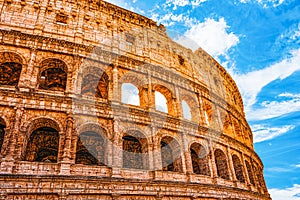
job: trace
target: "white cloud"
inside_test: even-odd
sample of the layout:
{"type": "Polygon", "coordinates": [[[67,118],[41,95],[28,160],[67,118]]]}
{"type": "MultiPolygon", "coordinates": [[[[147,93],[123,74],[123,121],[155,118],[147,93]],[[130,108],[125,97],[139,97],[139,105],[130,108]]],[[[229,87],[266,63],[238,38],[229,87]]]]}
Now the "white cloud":
{"type": "Polygon", "coordinates": [[[241,3],[254,2],[252,1],[256,2],[266,8],[272,6],[270,7],[275,7],[279,6],[283,3],[284,3],[285,0],[240,0],[241,3]]]}
{"type": "MultiPolygon", "coordinates": [[[[292,99],[283,101],[265,101],[260,104],[262,108],[256,109],[252,109],[247,115],[247,119],[250,120],[261,120],[268,119],[283,115],[289,113],[297,111],[300,111],[300,94],[294,95],[290,94],[290,97],[292,97],[292,99]]],[[[282,94],[278,96],[283,96],[283,94],[282,94]]]]}
{"type": "Polygon", "coordinates": [[[159,14],[153,13],[151,17],[154,21],[156,21],[160,24],[164,24],[165,27],[171,26],[175,24],[175,22],[179,22],[184,23],[185,26],[189,26],[196,20],[194,19],[189,17],[182,14],[176,15],[178,14],[168,13],[162,16],[157,15],[159,14]]]}
{"type": "MultiPolygon", "coordinates": [[[[258,119],[262,117],[266,119],[266,117],[261,116],[267,113],[267,110],[253,110],[252,105],[256,103],[256,99],[257,95],[261,90],[265,86],[271,82],[277,79],[284,79],[294,73],[295,71],[300,70],[300,49],[291,52],[292,56],[291,58],[285,59],[280,62],[263,69],[255,71],[249,72],[250,73],[239,75],[241,74],[233,73],[232,75],[234,79],[237,83],[243,97],[245,107],[245,111],[248,119],[255,119],[254,113],[258,119]],[[261,112],[257,113],[254,112],[261,112]]],[[[265,102],[262,106],[271,111],[270,105],[271,106],[276,106],[278,110],[277,112],[274,107],[272,108],[274,109],[273,114],[270,114],[268,118],[281,115],[281,113],[288,113],[283,111],[284,107],[288,109],[289,106],[288,103],[292,103],[297,107],[293,107],[298,109],[299,104],[298,99],[294,99],[289,102],[265,102]]]]}
{"type": "Polygon", "coordinates": [[[294,128],[295,128],[295,126],[287,125],[288,126],[278,127],[270,127],[266,125],[253,125],[252,128],[253,133],[254,137],[254,143],[262,142],[263,141],[270,140],[281,135],[286,133],[294,128]]]}
{"type": "Polygon", "coordinates": [[[300,185],[298,184],[294,184],[293,187],[289,188],[282,189],[272,188],[268,190],[273,200],[300,200],[300,185]]]}
{"type": "Polygon", "coordinates": [[[300,168],[300,164],[296,164],[298,165],[295,165],[295,167],[300,168]]]}
{"type": "Polygon", "coordinates": [[[228,33],[227,30],[229,27],[224,19],[225,18],[220,18],[218,22],[213,19],[208,18],[202,23],[193,24],[189,30],[185,32],[184,37],[180,37],[176,39],[177,42],[195,51],[199,46],[213,56],[225,55],[230,48],[234,46],[239,42],[239,38],[232,32],[228,33]],[[189,41],[195,41],[195,45],[191,42],[189,41]]]}
{"type": "Polygon", "coordinates": [[[164,3],[164,7],[173,6],[173,10],[176,10],[178,6],[179,7],[183,7],[188,5],[192,5],[193,8],[198,6],[202,3],[208,1],[206,0],[194,0],[190,1],[188,0],[167,0],[165,4],[164,3]]]}
{"type": "Polygon", "coordinates": [[[195,0],[191,2],[192,6],[195,7],[199,6],[201,3],[206,2],[206,0],[195,0]]]}

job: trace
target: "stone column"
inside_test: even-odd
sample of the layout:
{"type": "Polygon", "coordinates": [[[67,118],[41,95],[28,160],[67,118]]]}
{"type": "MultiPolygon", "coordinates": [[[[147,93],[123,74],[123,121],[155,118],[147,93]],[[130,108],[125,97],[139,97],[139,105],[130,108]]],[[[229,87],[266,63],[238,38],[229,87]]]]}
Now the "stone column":
{"type": "Polygon", "coordinates": [[[183,152],[184,157],[183,172],[187,174],[188,174],[188,175],[193,173],[192,162],[189,149],[189,146],[186,134],[182,134],[183,147],[184,153],[183,152]]]}
{"type": "Polygon", "coordinates": [[[211,162],[210,166],[211,165],[212,178],[217,178],[218,176],[216,163],[215,161],[214,150],[212,146],[212,144],[210,144],[210,149],[211,153],[210,164],[211,162]]]}
{"type": "Polygon", "coordinates": [[[34,89],[36,81],[37,80],[36,77],[33,77],[33,73],[36,57],[37,51],[35,48],[31,48],[30,51],[30,59],[28,65],[23,65],[22,67],[22,71],[20,77],[20,78],[18,86],[21,92],[22,91],[29,91],[29,87],[30,89],[34,89]],[[34,78],[36,79],[33,79],[34,78]]]}
{"type": "Polygon", "coordinates": [[[203,108],[203,104],[202,100],[199,93],[198,95],[197,93],[197,98],[199,103],[199,107],[200,113],[199,120],[201,121],[198,123],[202,126],[206,124],[206,120],[205,116],[204,112],[205,114],[205,110],[203,108]]]}
{"type": "Polygon", "coordinates": [[[72,139],[72,135],[74,128],[74,122],[71,116],[68,116],[66,120],[66,130],[64,142],[63,148],[63,152],[61,164],[60,174],[62,175],[66,175],[70,174],[71,156],[72,139]]]}
{"type": "Polygon", "coordinates": [[[147,155],[149,160],[148,163],[148,167],[149,167],[148,169],[152,171],[155,170],[154,161],[154,156],[153,158],[154,152],[154,146],[152,140],[150,143],[148,139],[149,144],[148,142],[148,153],[147,155]]]}
{"type": "Polygon", "coordinates": [[[154,111],[155,109],[155,100],[153,95],[152,86],[151,74],[149,70],[147,75],[148,75],[147,79],[148,77],[148,94],[147,92],[148,97],[148,101],[149,111],[154,111]]]}
{"type": "Polygon", "coordinates": [[[10,157],[15,158],[16,152],[14,151],[19,150],[15,148],[18,146],[20,146],[21,142],[23,141],[17,141],[19,140],[19,136],[21,124],[22,116],[23,118],[24,108],[22,107],[15,107],[16,111],[15,112],[15,119],[13,127],[11,134],[9,148],[8,146],[8,151],[7,156],[10,157]],[[18,145],[16,144],[20,144],[18,145]]]}
{"type": "Polygon", "coordinates": [[[122,142],[120,135],[119,124],[117,120],[114,120],[113,124],[114,136],[112,139],[112,176],[115,177],[121,177],[121,173],[120,169],[122,168],[123,155],[122,142]]]}
{"type": "Polygon", "coordinates": [[[245,178],[245,182],[249,187],[251,185],[250,180],[248,173],[247,166],[246,166],[244,154],[242,153],[241,155],[243,167],[243,170],[245,178]]]}
{"type": "Polygon", "coordinates": [[[119,102],[120,100],[119,84],[118,75],[118,69],[116,65],[114,65],[112,71],[112,86],[109,91],[108,98],[108,100],[110,100],[114,102],[119,102]]]}
{"type": "Polygon", "coordinates": [[[235,182],[237,181],[236,174],[235,176],[235,171],[232,158],[231,154],[231,150],[229,146],[227,146],[227,155],[228,159],[226,160],[228,160],[229,172],[230,179],[234,181],[235,182]]]}
{"type": "MultiPolygon", "coordinates": [[[[7,144],[7,148],[5,153],[4,151],[4,158],[3,158],[1,163],[0,164],[0,169],[1,173],[12,173],[12,172],[14,165],[15,158],[16,152],[16,148],[18,145],[19,147],[22,141],[19,141],[19,145],[18,144],[17,146],[18,142],[20,131],[21,122],[24,111],[24,108],[22,107],[15,107],[15,110],[14,123],[11,130],[8,138],[9,142],[7,144]]],[[[17,150],[21,150],[20,148],[17,150]]]]}
{"type": "Polygon", "coordinates": [[[159,171],[162,170],[161,152],[161,150],[157,135],[156,136],[156,131],[157,131],[156,127],[152,126],[151,128],[152,132],[153,148],[153,163],[154,169],[155,171],[159,171]]]}

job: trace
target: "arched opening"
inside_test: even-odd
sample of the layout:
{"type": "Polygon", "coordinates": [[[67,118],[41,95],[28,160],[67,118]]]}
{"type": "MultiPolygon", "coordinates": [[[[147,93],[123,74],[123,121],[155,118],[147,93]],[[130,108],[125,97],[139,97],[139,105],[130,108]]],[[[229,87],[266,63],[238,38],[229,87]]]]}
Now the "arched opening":
{"type": "Polygon", "coordinates": [[[123,166],[124,168],[143,169],[143,150],[141,142],[135,137],[131,136],[125,136],[122,138],[123,144],[123,166]]]}
{"type": "Polygon", "coordinates": [[[253,185],[255,185],[255,183],[253,175],[251,166],[247,160],[245,162],[247,170],[248,176],[250,180],[250,183],[253,185]]]}
{"type": "Polygon", "coordinates": [[[223,151],[219,149],[218,149],[214,152],[216,167],[217,165],[217,170],[218,176],[224,179],[230,180],[228,168],[227,161],[226,157],[223,151]]]}
{"type": "Polygon", "coordinates": [[[3,119],[1,117],[0,120],[0,153],[1,151],[4,140],[5,132],[6,125],[3,119]]]}
{"type": "Polygon", "coordinates": [[[161,147],[161,151],[162,169],[163,171],[167,171],[182,172],[182,162],[181,155],[180,146],[176,140],[170,137],[164,137],[161,141],[160,145],[161,147]]]}
{"type": "Polygon", "coordinates": [[[124,83],[122,84],[121,97],[121,102],[124,103],[133,105],[140,106],[139,90],[138,89],[136,86],[130,83],[124,83]]]}
{"type": "Polygon", "coordinates": [[[80,134],[78,137],[77,143],[76,154],[75,164],[94,165],[104,165],[105,161],[104,158],[105,148],[105,144],[104,140],[102,136],[95,132],[89,131],[80,134]]]}
{"type": "Polygon", "coordinates": [[[192,120],[192,115],[191,110],[188,104],[184,99],[182,102],[183,117],[184,118],[190,120],[192,120]]]}
{"type": "Polygon", "coordinates": [[[84,75],[81,87],[81,94],[85,95],[92,96],[99,98],[107,99],[108,98],[108,94],[109,78],[107,74],[99,69],[93,74],[92,73],[88,73],[84,75]],[[99,70],[101,71],[100,73],[99,75],[99,70]]]}
{"type": "Polygon", "coordinates": [[[168,113],[167,99],[166,98],[163,94],[157,91],[155,91],[155,106],[156,110],[166,113],[168,113]]]}
{"type": "Polygon", "coordinates": [[[22,67],[23,66],[19,63],[15,62],[4,62],[0,64],[0,85],[6,85],[17,86],[20,78],[22,67]]]}
{"type": "Polygon", "coordinates": [[[234,167],[235,173],[237,180],[243,183],[245,182],[245,180],[243,172],[243,167],[240,161],[240,160],[237,155],[233,155],[232,158],[233,163],[234,167]]]}
{"type": "Polygon", "coordinates": [[[212,103],[208,100],[207,99],[203,99],[203,107],[205,124],[208,125],[210,125],[212,122],[213,111],[213,107],[212,103]]]}
{"type": "Polygon", "coordinates": [[[210,172],[208,162],[207,153],[203,146],[199,144],[195,143],[193,143],[190,148],[191,157],[192,161],[193,173],[198,174],[210,176],[210,172]]]}
{"type": "Polygon", "coordinates": [[[45,126],[39,128],[32,132],[32,134],[31,134],[27,145],[25,157],[25,161],[38,162],[57,162],[58,152],[59,139],[59,135],[58,131],[53,128],[45,126]]]}
{"type": "Polygon", "coordinates": [[[67,79],[67,68],[66,64],[62,61],[57,59],[48,59],[44,61],[43,61],[41,65],[41,72],[39,78],[39,88],[41,89],[48,90],[61,91],[65,91],[66,87],[67,79]]]}

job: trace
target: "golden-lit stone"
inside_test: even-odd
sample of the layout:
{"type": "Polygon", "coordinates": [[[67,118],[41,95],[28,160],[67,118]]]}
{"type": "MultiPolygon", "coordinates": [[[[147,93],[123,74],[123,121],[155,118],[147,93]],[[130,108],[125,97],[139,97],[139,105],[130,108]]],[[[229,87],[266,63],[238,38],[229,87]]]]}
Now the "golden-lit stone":
{"type": "Polygon", "coordinates": [[[158,199],[169,200],[202,199],[249,199],[253,200],[270,199],[263,177],[263,165],[253,148],[253,137],[249,126],[245,118],[241,96],[235,83],[228,73],[214,59],[201,49],[194,52],[174,42],[167,36],[165,27],[145,17],[102,1],[66,1],[60,0],[16,1],[0,0],[0,150],[0,199],[139,199],[143,200],[158,199]],[[166,105],[158,105],[154,96],[159,93],[166,99],[166,105]],[[130,84],[130,88],[122,87],[126,84],[130,84]]]}

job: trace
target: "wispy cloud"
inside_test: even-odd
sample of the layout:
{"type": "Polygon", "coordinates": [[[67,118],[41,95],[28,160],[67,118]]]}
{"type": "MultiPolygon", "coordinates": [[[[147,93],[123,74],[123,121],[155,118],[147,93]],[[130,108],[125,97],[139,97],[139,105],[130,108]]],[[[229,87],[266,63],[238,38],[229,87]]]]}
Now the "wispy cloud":
{"type": "Polygon", "coordinates": [[[269,7],[275,7],[279,6],[283,3],[284,3],[285,0],[240,0],[241,3],[254,2],[255,2],[261,5],[266,8],[269,7]]]}
{"type": "Polygon", "coordinates": [[[177,42],[193,50],[195,50],[200,47],[204,49],[213,56],[217,57],[221,55],[226,55],[227,51],[234,46],[238,44],[239,38],[232,32],[227,31],[229,27],[226,22],[224,18],[221,18],[217,21],[208,17],[203,23],[199,23],[193,24],[189,30],[185,32],[184,37],[180,37],[176,39],[177,42]],[[194,41],[195,43],[190,42],[194,41]]]}
{"type": "Polygon", "coordinates": [[[271,127],[267,125],[253,125],[252,128],[253,133],[254,137],[254,143],[263,142],[263,141],[270,140],[281,135],[286,133],[296,127],[291,125],[290,125],[279,127],[271,127]]]}
{"type": "Polygon", "coordinates": [[[261,103],[260,104],[260,108],[254,109],[253,108],[251,112],[249,112],[247,116],[248,120],[261,120],[273,118],[279,116],[293,112],[298,111],[300,111],[300,94],[281,93],[283,94],[278,95],[278,97],[281,97],[288,98],[287,100],[275,101],[265,101],[261,103]]]}
{"type": "Polygon", "coordinates": [[[196,7],[198,6],[202,3],[206,1],[207,0],[191,0],[193,1],[185,0],[167,0],[164,6],[166,7],[173,6],[173,10],[175,10],[179,7],[183,7],[189,5],[193,5],[191,6],[196,7]]]}
{"type": "Polygon", "coordinates": [[[300,200],[300,185],[298,184],[294,184],[293,187],[289,188],[281,189],[273,188],[269,189],[269,192],[273,200],[300,200]]]}
{"type": "MultiPolygon", "coordinates": [[[[256,112],[251,108],[256,102],[256,97],[263,87],[267,85],[271,82],[278,79],[284,79],[300,69],[300,48],[291,52],[292,57],[283,60],[277,63],[263,69],[250,72],[246,74],[241,74],[233,73],[232,76],[236,81],[238,85],[244,100],[246,114],[253,120],[255,116],[250,113],[256,112]]],[[[277,106],[278,109],[280,109],[280,113],[279,110],[276,115],[275,114],[276,110],[275,112],[267,117],[263,117],[259,119],[265,118],[264,119],[276,116],[277,115],[282,113],[283,106],[288,106],[288,103],[283,102],[281,103],[269,102],[265,102],[262,106],[266,108],[270,108],[270,106],[277,106]]],[[[255,110],[263,113],[260,114],[265,114],[267,110],[255,110]]],[[[293,103],[298,104],[298,99],[293,103]]],[[[256,113],[254,114],[257,116],[263,116],[256,113]]]]}

